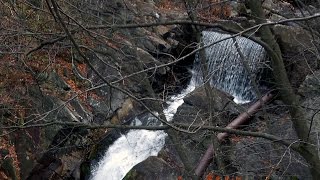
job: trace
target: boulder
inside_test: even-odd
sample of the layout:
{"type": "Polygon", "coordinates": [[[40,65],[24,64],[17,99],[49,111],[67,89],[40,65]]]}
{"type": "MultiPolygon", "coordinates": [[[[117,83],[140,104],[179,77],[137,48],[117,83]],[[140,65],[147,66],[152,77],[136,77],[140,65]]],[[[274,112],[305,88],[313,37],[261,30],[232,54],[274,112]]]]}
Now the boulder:
{"type": "Polygon", "coordinates": [[[305,80],[301,85],[299,89],[299,92],[301,96],[301,106],[304,107],[307,121],[308,127],[312,124],[311,131],[311,136],[314,138],[318,138],[320,130],[320,115],[319,111],[320,103],[320,72],[319,70],[314,72],[314,73],[307,76],[306,76],[305,80]]]}
{"type": "MultiPolygon", "coordinates": [[[[209,104],[205,89],[203,86],[201,86],[185,97],[184,100],[185,103],[199,108],[204,110],[208,111],[209,104]]],[[[228,103],[233,102],[233,97],[230,95],[214,88],[211,88],[211,93],[213,96],[214,103],[215,103],[213,108],[217,111],[220,111],[224,109],[228,103]]]]}
{"type": "Polygon", "coordinates": [[[313,40],[312,37],[309,32],[300,27],[296,27],[283,25],[278,24],[273,27],[273,31],[275,35],[278,40],[280,47],[281,45],[281,50],[285,53],[295,53],[299,52],[301,53],[308,50],[314,50],[315,46],[312,44],[313,40]]]}
{"type": "MultiPolygon", "coordinates": [[[[230,165],[237,169],[237,173],[242,176],[248,175],[252,178],[255,179],[259,177],[265,177],[270,175],[272,179],[282,179],[286,177],[293,179],[295,178],[300,179],[312,179],[308,166],[304,159],[297,153],[283,146],[262,138],[231,136],[231,145],[228,147],[229,151],[231,147],[231,154],[229,155],[231,164],[230,165]]],[[[252,124],[245,130],[257,132],[263,132],[274,135],[293,142],[297,140],[296,134],[289,116],[286,111],[283,111],[277,115],[273,114],[274,109],[272,104],[270,113],[267,114],[268,119],[264,119],[263,113],[258,113],[252,121],[252,124]]]]}
{"type": "Polygon", "coordinates": [[[135,179],[144,180],[151,180],[155,179],[170,180],[177,179],[179,175],[177,171],[169,164],[161,158],[157,157],[149,157],[149,158],[133,167],[133,169],[128,173],[124,179],[125,180],[137,180],[135,179]]]}

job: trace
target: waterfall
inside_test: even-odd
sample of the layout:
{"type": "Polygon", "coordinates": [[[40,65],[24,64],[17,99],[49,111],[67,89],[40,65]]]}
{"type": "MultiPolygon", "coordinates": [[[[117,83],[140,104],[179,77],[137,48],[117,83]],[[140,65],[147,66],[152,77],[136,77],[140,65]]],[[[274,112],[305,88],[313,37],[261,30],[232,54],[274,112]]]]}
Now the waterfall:
{"type": "MultiPolygon", "coordinates": [[[[226,92],[235,97],[235,102],[239,103],[251,101],[257,97],[255,90],[253,87],[251,79],[259,80],[259,71],[261,71],[263,65],[262,61],[266,58],[266,53],[262,46],[249,39],[242,37],[236,37],[235,39],[239,46],[239,49],[245,57],[244,61],[240,56],[232,38],[223,41],[213,45],[205,49],[205,53],[206,57],[210,82],[211,86],[226,92]],[[243,66],[243,62],[247,64],[249,68],[248,70],[243,66]]],[[[211,44],[219,40],[230,37],[230,35],[212,31],[202,31],[202,39],[204,46],[211,44]]],[[[195,67],[194,71],[197,75],[198,84],[202,84],[202,73],[199,69],[201,64],[199,58],[196,58],[195,67]]]]}
{"type": "MultiPolygon", "coordinates": [[[[241,37],[236,38],[242,52],[246,58],[245,61],[250,66],[250,73],[242,66],[241,59],[234,45],[234,41],[230,39],[221,42],[205,49],[210,75],[210,83],[217,88],[229,93],[235,97],[237,101],[243,102],[244,101],[252,100],[255,96],[249,75],[256,75],[260,69],[260,63],[265,57],[265,51],[261,46],[248,39],[241,37]]],[[[156,156],[161,149],[163,148],[167,134],[163,131],[131,130],[128,133],[123,135],[113,143],[105,153],[103,157],[93,169],[91,179],[94,180],[121,180],[130,171],[132,167],[146,159],[150,156],[156,156]]],[[[170,98],[171,99],[167,102],[168,106],[164,111],[167,120],[171,121],[179,106],[183,104],[183,98],[195,89],[195,87],[202,83],[202,74],[200,70],[200,62],[196,58],[191,80],[187,88],[177,95],[170,98]]],[[[215,32],[203,31],[203,44],[207,45],[224,38],[229,37],[229,35],[215,32]]],[[[160,125],[156,118],[150,115],[138,118],[136,117],[133,123],[135,125],[160,125]],[[147,121],[142,122],[142,119],[147,119],[147,121]]]]}

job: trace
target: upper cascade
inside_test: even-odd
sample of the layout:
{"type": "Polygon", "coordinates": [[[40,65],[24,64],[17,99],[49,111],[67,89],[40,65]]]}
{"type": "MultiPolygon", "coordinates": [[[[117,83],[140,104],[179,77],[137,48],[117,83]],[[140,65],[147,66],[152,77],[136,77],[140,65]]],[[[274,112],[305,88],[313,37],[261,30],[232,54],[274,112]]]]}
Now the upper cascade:
{"type": "MultiPolygon", "coordinates": [[[[218,32],[210,31],[202,31],[202,37],[203,45],[207,46],[225,38],[229,38],[229,39],[224,40],[205,49],[205,53],[207,61],[209,77],[211,86],[213,86],[234,96],[236,103],[245,103],[254,100],[257,96],[253,84],[257,82],[260,78],[259,73],[262,69],[264,60],[266,59],[266,52],[262,46],[247,38],[238,36],[234,38],[230,38],[230,35],[218,32]],[[239,50],[245,56],[243,60],[239,54],[239,50]],[[235,42],[239,44],[239,49],[237,50],[235,42]],[[248,65],[248,69],[245,68],[244,63],[248,65]],[[252,82],[253,79],[256,82],[252,82]]],[[[202,74],[200,65],[201,63],[197,54],[193,71],[194,73],[193,78],[195,78],[198,84],[203,82],[202,74]]]]}

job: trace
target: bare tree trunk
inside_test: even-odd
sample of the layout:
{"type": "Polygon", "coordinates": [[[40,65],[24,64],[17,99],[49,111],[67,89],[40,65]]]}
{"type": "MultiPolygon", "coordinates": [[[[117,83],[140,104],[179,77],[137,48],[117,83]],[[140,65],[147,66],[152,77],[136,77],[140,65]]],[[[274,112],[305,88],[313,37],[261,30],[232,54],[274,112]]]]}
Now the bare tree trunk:
{"type": "MultiPolygon", "coordinates": [[[[282,55],[280,48],[275,39],[269,27],[268,26],[264,26],[259,28],[259,32],[261,39],[273,49],[273,52],[268,52],[271,57],[272,66],[273,70],[273,74],[276,84],[281,95],[282,100],[289,108],[292,119],[293,124],[299,139],[305,142],[300,144],[301,149],[300,154],[304,157],[311,166],[311,172],[314,179],[320,179],[320,160],[315,147],[309,144],[311,142],[306,142],[308,138],[308,129],[303,109],[299,105],[299,100],[294,92],[288,79],[284,64],[283,62],[282,55]]],[[[261,2],[260,0],[247,0],[246,2],[248,7],[250,8],[252,12],[254,17],[256,17],[256,24],[265,23],[266,21],[261,2]]]]}
{"type": "MultiPolygon", "coordinates": [[[[204,49],[203,49],[199,51],[198,57],[202,65],[201,66],[202,75],[204,84],[205,91],[209,102],[209,108],[208,106],[209,112],[209,125],[213,126],[217,126],[221,121],[219,115],[215,116],[214,112],[215,110],[214,104],[216,104],[215,99],[213,98],[217,97],[212,90],[212,87],[210,85],[210,78],[211,78],[209,73],[210,71],[208,68],[208,63],[204,49]]],[[[220,143],[217,137],[217,133],[214,133],[211,138],[212,144],[212,146],[215,150],[213,154],[211,154],[212,158],[216,158],[217,165],[218,169],[221,174],[225,174],[225,165],[223,157],[223,152],[222,154],[220,143]]],[[[197,20],[197,16],[195,13],[196,8],[197,10],[197,5],[200,1],[191,0],[187,0],[186,3],[188,14],[191,21],[195,21],[197,20]]],[[[204,47],[201,38],[201,31],[198,26],[194,25],[193,28],[193,32],[195,35],[196,40],[200,45],[200,47],[204,47]]]]}

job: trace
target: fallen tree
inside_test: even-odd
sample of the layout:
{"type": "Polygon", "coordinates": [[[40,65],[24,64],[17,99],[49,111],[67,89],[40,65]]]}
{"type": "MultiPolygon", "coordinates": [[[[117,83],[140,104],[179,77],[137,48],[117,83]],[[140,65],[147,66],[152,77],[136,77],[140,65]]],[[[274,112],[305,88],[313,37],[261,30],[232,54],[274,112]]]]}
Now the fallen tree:
{"type": "MultiPolygon", "coordinates": [[[[251,106],[248,109],[248,110],[242,113],[235,119],[229,124],[225,127],[228,129],[235,129],[239,127],[241,125],[247,122],[253,114],[254,114],[266,103],[271,100],[272,96],[273,97],[271,93],[268,93],[255,103],[251,106]]],[[[213,144],[211,144],[207,149],[207,150],[200,160],[195,170],[195,175],[201,177],[206,169],[212,161],[214,156],[215,151],[214,150],[213,144]]],[[[218,140],[221,141],[228,136],[228,132],[222,132],[217,135],[218,140]]]]}

